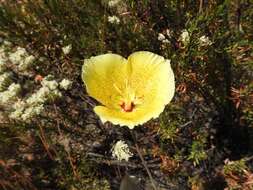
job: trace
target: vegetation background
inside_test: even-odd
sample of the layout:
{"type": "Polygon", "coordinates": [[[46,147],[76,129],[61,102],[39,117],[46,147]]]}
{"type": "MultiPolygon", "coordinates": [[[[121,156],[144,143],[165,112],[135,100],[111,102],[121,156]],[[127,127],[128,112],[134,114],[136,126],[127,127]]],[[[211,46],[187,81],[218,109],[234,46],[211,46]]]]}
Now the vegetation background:
{"type": "Polygon", "coordinates": [[[9,61],[6,68],[13,74],[12,80],[21,85],[20,93],[11,102],[5,102],[0,105],[0,189],[7,190],[92,190],[102,190],[119,189],[122,178],[126,172],[139,178],[139,184],[148,190],[149,179],[134,146],[134,141],[128,128],[110,125],[110,123],[102,124],[92,110],[95,103],[86,93],[80,76],[83,60],[91,56],[111,52],[117,53],[126,57],[133,52],[141,50],[151,51],[170,59],[176,78],[176,93],[174,99],[158,119],[149,122],[143,126],[134,128],[138,145],[155,181],[159,184],[157,188],[179,190],[189,189],[196,190],[208,189],[247,190],[253,189],[253,59],[253,2],[249,0],[181,0],[110,0],[0,0],[0,27],[1,47],[8,46],[5,50],[6,55],[20,47],[25,48],[27,52],[40,60],[27,71],[20,71],[9,61]],[[72,81],[71,88],[62,92],[62,97],[44,103],[44,110],[28,120],[17,120],[9,117],[11,106],[19,99],[26,99],[41,87],[40,80],[51,74],[57,82],[65,78],[72,81]],[[125,140],[135,155],[127,162],[112,159],[111,149],[117,140],[125,140]],[[202,36],[208,37],[209,43],[201,45],[200,40],[202,36]],[[182,39],[182,33],[187,31],[188,39],[182,39]],[[69,47],[69,52],[63,51],[65,47],[69,47]]]}

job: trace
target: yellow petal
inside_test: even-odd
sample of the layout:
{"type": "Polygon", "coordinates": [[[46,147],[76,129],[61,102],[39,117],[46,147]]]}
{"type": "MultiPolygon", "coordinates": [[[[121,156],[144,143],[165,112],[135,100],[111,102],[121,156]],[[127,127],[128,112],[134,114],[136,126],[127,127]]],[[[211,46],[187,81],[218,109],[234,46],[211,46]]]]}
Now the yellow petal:
{"type": "Polygon", "coordinates": [[[172,70],[170,64],[170,60],[163,59],[163,57],[153,53],[145,51],[139,51],[141,52],[136,52],[132,54],[128,57],[128,65],[130,65],[132,71],[131,74],[131,82],[130,82],[135,89],[136,93],[141,95],[145,93],[147,103],[151,101],[151,100],[155,98],[155,102],[161,101],[165,104],[168,104],[174,96],[175,88],[175,83],[174,74],[172,70]]]}
{"type": "Polygon", "coordinates": [[[120,85],[124,82],[122,82],[126,76],[126,66],[127,60],[119,55],[115,54],[105,54],[97,56],[89,58],[91,59],[86,59],[82,68],[82,78],[86,86],[86,89],[89,95],[94,98],[102,104],[108,107],[113,108],[115,103],[114,102],[118,100],[120,95],[119,96],[120,85]]]}
{"type": "Polygon", "coordinates": [[[94,109],[95,112],[100,118],[103,123],[109,121],[115,125],[126,126],[132,130],[135,126],[140,125],[148,121],[153,118],[157,118],[162,111],[163,111],[164,107],[156,107],[155,105],[151,105],[148,107],[141,107],[137,108],[132,112],[126,112],[119,110],[110,109],[104,106],[96,106],[94,109]]]}

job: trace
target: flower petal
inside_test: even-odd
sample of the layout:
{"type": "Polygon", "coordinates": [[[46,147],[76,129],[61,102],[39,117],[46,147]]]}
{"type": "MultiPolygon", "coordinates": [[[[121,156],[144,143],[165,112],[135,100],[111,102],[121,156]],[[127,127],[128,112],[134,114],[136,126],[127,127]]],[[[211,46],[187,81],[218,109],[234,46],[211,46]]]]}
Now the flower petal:
{"type": "Polygon", "coordinates": [[[155,105],[148,107],[141,107],[132,112],[124,112],[119,110],[111,109],[108,108],[104,106],[96,106],[94,109],[95,112],[100,118],[103,123],[109,121],[115,125],[126,126],[132,129],[136,126],[144,123],[153,118],[157,118],[162,111],[163,111],[164,107],[156,107],[155,105]]]}
{"type": "Polygon", "coordinates": [[[128,57],[128,62],[131,72],[131,84],[135,89],[137,96],[145,96],[143,104],[151,103],[152,100],[155,99],[155,102],[163,104],[168,104],[174,96],[175,88],[175,81],[173,72],[170,65],[170,60],[163,59],[163,57],[153,53],[145,51],[139,51],[141,52],[136,52],[132,54],[128,57]]]}
{"type": "Polygon", "coordinates": [[[95,56],[85,60],[82,70],[82,78],[86,86],[87,91],[90,96],[94,98],[102,104],[110,108],[115,108],[115,104],[119,101],[120,96],[119,92],[120,86],[123,82],[127,76],[126,69],[127,64],[127,60],[119,55],[115,54],[102,54],[104,55],[95,56]]]}

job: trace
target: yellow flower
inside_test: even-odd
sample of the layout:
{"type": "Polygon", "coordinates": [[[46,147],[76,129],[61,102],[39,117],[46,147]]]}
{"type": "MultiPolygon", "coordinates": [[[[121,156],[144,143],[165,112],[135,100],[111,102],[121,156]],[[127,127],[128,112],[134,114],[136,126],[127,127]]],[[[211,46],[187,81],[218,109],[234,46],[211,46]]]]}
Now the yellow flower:
{"type": "Polygon", "coordinates": [[[170,65],[170,60],[165,60],[163,57],[147,51],[140,51],[132,54],[126,59],[116,54],[110,54],[110,53],[97,56],[85,60],[82,70],[82,78],[86,87],[88,94],[102,104],[94,108],[95,113],[99,116],[102,122],[109,121],[114,124],[118,124],[122,126],[128,126],[131,130],[134,126],[142,124],[153,118],[157,118],[164,109],[165,105],[169,103],[173,97],[175,89],[175,84],[174,75],[170,65]]]}

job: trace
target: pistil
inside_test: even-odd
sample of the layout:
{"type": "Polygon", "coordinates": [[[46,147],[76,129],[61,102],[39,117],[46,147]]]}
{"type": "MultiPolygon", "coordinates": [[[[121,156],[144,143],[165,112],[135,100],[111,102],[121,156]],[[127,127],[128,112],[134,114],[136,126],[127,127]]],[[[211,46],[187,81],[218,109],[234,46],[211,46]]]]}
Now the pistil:
{"type": "Polygon", "coordinates": [[[135,106],[136,105],[132,102],[130,102],[126,103],[124,102],[120,104],[121,107],[124,112],[132,112],[135,106]]]}

